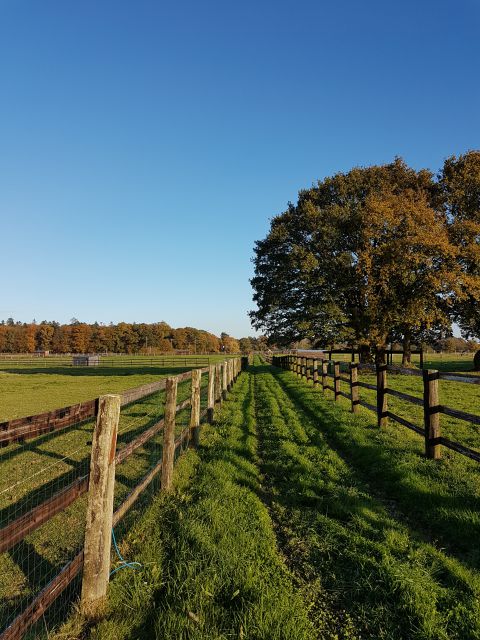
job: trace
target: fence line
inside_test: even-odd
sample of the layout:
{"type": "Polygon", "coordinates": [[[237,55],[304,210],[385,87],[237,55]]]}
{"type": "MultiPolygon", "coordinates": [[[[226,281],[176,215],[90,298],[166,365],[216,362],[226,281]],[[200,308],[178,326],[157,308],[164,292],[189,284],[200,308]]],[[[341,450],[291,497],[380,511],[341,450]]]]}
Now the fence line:
{"type": "MultiPolygon", "coordinates": [[[[187,446],[198,446],[201,422],[207,417],[209,422],[214,420],[215,405],[221,404],[246,364],[245,359],[233,358],[206,368],[194,370],[112,396],[105,396],[85,404],[94,408],[95,425],[91,454],[90,473],[77,478],[66,487],[0,529],[0,553],[7,551],[83,495],[88,494],[91,513],[96,516],[89,522],[87,518],[84,546],[13,620],[0,634],[0,640],[20,640],[32,625],[42,617],[45,612],[83,570],[82,609],[87,613],[93,613],[94,606],[106,592],[110,563],[110,536],[105,543],[105,530],[100,537],[100,528],[109,529],[120,521],[156,476],[171,477],[175,460],[187,446]],[[165,439],[167,435],[166,420],[170,438],[175,429],[175,416],[191,407],[190,422],[173,441],[173,450],[166,446],[162,447],[162,456],[127,495],[113,512],[113,488],[115,480],[115,467],[163,430],[165,439]],[[122,448],[118,448],[116,441],[120,413],[100,410],[109,399],[123,406],[166,388],[167,392],[165,402],[166,412],[164,417],[156,422],[122,448]],[[176,384],[187,380],[193,381],[190,398],[176,403],[176,384]],[[200,412],[201,392],[201,378],[203,373],[209,373],[208,407],[200,412]],[[110,477],[108,485],[98,486],[99,474],[110,477]],[[111,434],[109,441],[101,440],[108,423],[111,434]],[[99,495],[108,509],[98,508],[99,495]]],[[[58,411],[31,417],[12,428],[8,438],[2,432],[4,446],[19,440],[17,428],[23,427],[22,438],[33,438],[47,423],[49,431],[74,425],[73,416],[80,416],[80,423],[86,419],[83,413],[72,410],[79,405],[72,405],[62,418],[58,418],[58,411]],[[54,421],[69,418],[69,424],[54,421]],[[49,415],[54,427],[47,420],[49,415]]],[[[163,481],[161,491],[168,490],[168,485],[163,481]]]]}
{"type": "MultiPolygon", "coordinates": [[[[475,424],[480,425],[480,416],[440,404],[438,385],[440,379],[469,384],[480,384],[480,379],[472,376],[434,370],[422,370],[408,369],[391,365],[375,365],[343,362],[325,359],[321,361],[321,381],[323,392],[329,390],[333,392],[335,401],[342,397],[351,400],[352,412],[356,412],[359,405],[377,414],[378,425],[384,428],[391,419],[423,436],[425,440],[425,454],[427,458],[440,459],[442,445],[480,463],[480,453],[462,444],[441,436],[440,413],[475,424]],[[387,380],[387,372],[422,377],[423,381],[423,393],[421,398],[389,388],[387,380]],[[423,428],[388,410],[388,399],[389,395],[423,408],[423,428]],[[368,371],[376,374],[378,384],[374,385],[358,380],[358,370],[368,371]],[[360,397],[360,387],[376,391],[376,407],[360,397]],[[340,364],[348,365],[350,374],[349,378],[340,375],[340,364]],[[341,392],[340,381],[350,385],[350,393],[341,392]],[[326,384],[327,377],[334,380],[333,386],[326,384]],[[334,368],[333,374],[327,371],[332,363],[334,368]]],[[[273,356],[270,363],[283,369],[291,371],[308,382],[313,378],[314,386],[319,384],[318,360],[313,358],[285,355],[283,356],[273,356]]]]}

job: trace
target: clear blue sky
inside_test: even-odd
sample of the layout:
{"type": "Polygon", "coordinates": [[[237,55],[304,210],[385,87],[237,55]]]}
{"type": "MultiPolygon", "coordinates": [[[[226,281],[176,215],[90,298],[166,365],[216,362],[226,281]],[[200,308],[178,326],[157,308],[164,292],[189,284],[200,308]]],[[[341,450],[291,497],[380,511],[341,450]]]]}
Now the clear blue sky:
{"type": "Polygon", "coordinates": [[[0,0],[0,169],[1,275],[0,318],[69,320],[73,316],[85,321],[166,321],[175,327],[188,325],[238,336],[252,334],[246,312],[252,307],[249,281],[253,243],[266,234],[270,218],[318,178],[358,165],[386,162],[401,154],[410,165],[438,170],[446,156],[480,146],[480,0],[314,1],[162,2],[109,0],[0,0]]]}

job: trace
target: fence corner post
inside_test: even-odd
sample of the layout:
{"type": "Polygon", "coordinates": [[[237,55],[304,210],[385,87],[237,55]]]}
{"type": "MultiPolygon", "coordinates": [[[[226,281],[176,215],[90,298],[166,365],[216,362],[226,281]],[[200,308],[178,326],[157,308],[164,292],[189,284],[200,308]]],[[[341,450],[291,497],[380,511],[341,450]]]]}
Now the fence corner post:
{"type": "Polygon", "coordinates": [[[169,492],[172,486],[173,469],[174,465],[175,445],[176,404],[177,400],[177,389],[178,381],[177,377],[168,377],[166,380],[166,390],[163,437],[162,456],[161,488],[162,492],[169,492]]]}
{"type": "Polygon", "coordinates": [[[388,418],[387,413],[388,409],[387,392],[387,364],[377,364],[377,421],[379,427],[385,427],[388,423],[388,418]]]}
{"type": "Polygon", "coordinates": [[[423,396],[424,408],[425,453],[427,458],[436,459],[441,459],[441,446],[438,441],[440,437],[440,423],[439,400],[439,372],[436,370],[423,370],[423,376],[424,392],[423,396]]]}
{"type": "Polygon", "coordinates": [[[99,398],[97,416],[92,445],[84,549],[84,565],[81,595],[81,610],[86,617],[94,618],[101,613],[105,604],[110,571],[110,556],[112,533],[113,505],[115,477],[115,453],[121,400],[119,395],[104,395],[99,398]]]}

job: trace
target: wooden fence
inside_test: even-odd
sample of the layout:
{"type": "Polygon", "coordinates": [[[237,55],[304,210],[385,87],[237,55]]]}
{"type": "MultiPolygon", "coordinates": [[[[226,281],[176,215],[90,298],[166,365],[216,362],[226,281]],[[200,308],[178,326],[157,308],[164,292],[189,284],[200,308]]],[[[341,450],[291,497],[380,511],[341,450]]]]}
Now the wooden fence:
{"type": "Polygon", "coordinates": [[[16,544],[74,502],[80,496],[88,492],[87,512],[84,547],[0,634],[0,640],[20,640],[30,628],[83,570],[81,608],[86,615],[94,615],[106,596],[110,569],[111,528],[118,523],[156,476],[161,475],[161,491],[169,491],[172,485],[173,468],[177,453],[189,445],[198,446],[201,422],[206,418],[212,423],[216,405],[225,399],[246,363],[241,358],[233,358],[223,362],[170,377],[125,392],[120,395],[107,395],[88,402],[27,418],[11,421],[0,425],[0,442],[4,445],[35,437],[46,432],[66,428],[95,417],[89,474],[77,478],[69,485],[29,511],[10,522],[0,530],[0,553],[8,551],[16,544]],[[162,456],[129,494],[120,506],[113,513],[113,497],[115,478],[115,467],[162,430],[163,434],[162,456]],[[164,417],[144,431],[126,446],[118,450],[116,446],[120,407],[148,396],[161,390],[166,390],[164,417]],[[189,406],[191,410],[189,425],[175,438],[175,415],[189,406]],[[191,398],[177,404],[177,384],[191,379],[191,398]],[[201,376],[208,372],[208,387],[207,408],[200,412],[201,376]]]}
{"type": "Polygon", "coordinates": [[[312,382],[314,386],[321,386],[323,391],[332,391],[336,402],[341,396],[351,401],[351,412],[357,413],[360,405],[376,413],[378,425],[382,427],[386,426],[389,418],[425,437],[425,455],[429,458],[440,459],[442,445],[480,463],[480,453],[459,443],[441,436],[440,414],[444,414],[480,426],[480,416],[439,404],[439,379],[457,382],[480,385],[480,378],[451,372],[442,372],[435,370],[424,370],[410,369],[389,365],[373,365],[303,357],[291,355],[273,356],[271,363],[276,366],[291,371],[308,382],[312,382]],[[388,387],[387,372],[406,375],[423,377],[423,392],[422,399],[388,387]],[[388,395],[395,397],[423,408],[423,425],[420,426],[388,410],[388,395]],[[376,405],[371,404],[361,398],[360,388],[376,391],[376,405]],[[359,374],[361,370],[376,374],[376,385],[359,380],[359,374]],[[341,382],[347,383],[350,389],[348,393],[341,390],[341,382]],[[348,377],[342,374],[341,365],[348,366],[348,377]]]}

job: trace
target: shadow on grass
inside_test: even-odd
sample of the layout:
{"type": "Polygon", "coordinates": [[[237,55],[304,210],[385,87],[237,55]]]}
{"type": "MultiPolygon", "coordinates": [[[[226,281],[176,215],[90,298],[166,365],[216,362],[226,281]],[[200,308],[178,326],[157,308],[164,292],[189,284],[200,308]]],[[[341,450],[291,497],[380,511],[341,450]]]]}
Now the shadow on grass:
{"type": "MultiPolygon", "coordinates": [[[[282,370],[271,367],[271,373],[298,409],[302,411],[312,423],[318,425],[319,437],[310,434],[313,443],[325,439],[363,482],[368,484],[370,493],[377,496],[391,512],[393,517],[401,516],[418,535],[446,548],[450,554],[476,569],[480,568],[480,551],[472,542],[480,537],[480,519],[474,515],[480,511],[480,496],[472,493],[472,487],[467,484],[458,483],[451,489],[451,495],[441,494],[436,482],[445,483],[453,462],[427,460],[419,450],[415,450],[413,445],[402,450],[396,442],[382,436],[374,422],[366,426],[365,419],[355,417],[339,407],[327,405],[319,392],[294,378],[288,379],[282,370]],[[364,432],[358,437],[354,429],[360,429],[364,432]]],[[[465,469],[466,473],[475,474],[479,471],[465,469]]],[[[456,464],[461,465],[463,461],[457,460],[456,464]]],[[[420,447],[423,441],[419,438],[420,447]]]]}

